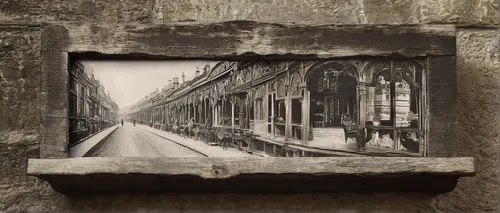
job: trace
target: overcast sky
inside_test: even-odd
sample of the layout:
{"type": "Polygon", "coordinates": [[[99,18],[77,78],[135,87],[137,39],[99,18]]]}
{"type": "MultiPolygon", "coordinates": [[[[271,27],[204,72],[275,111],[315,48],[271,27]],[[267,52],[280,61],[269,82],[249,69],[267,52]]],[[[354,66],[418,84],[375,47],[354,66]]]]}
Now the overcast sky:
{"type": "Polygon", "coordinates": [[[169,80],[171,80],[175,77],[179,77],[179,82],[182,82],[182,72],[184,72],[186,77],[186,81],[193,79],[195,75],[196,68],[198,66],[201,74],[205,65],[210,64],[211,68],[218,62],[214,61],[196,61],[191,61],[81,61],[87,71],[93,70],[96,78],[100,80],[113,99],[120,108],[131,105],[148,95],[157,88],[162,89],[164,85],[167,85],[169,80]]]}

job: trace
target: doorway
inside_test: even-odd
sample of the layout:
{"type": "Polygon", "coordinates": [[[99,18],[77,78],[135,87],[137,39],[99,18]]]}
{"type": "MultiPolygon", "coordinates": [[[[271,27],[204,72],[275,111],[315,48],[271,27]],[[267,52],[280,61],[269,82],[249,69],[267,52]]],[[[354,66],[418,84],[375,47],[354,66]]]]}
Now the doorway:
{"type": "Polygon", "coordinates": [[[308,89],[311,93],[310,108],[310,120],[313,128],[341,127],[345,118],[356,120],[357,115],[356,105],[356,91],[357,81],[355,73],[353,69],[349,69],[346,65],[334,63],[330,63],[319,67],[310,72],[310,77],[308,81],[308,89]]]}

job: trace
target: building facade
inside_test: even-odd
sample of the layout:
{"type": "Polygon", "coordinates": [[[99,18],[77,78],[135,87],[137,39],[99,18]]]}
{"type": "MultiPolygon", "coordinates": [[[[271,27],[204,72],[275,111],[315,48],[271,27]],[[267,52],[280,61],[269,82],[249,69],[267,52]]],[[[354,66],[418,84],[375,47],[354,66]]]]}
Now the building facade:
{"type": "Polygon", "coordinates": [[[176,77],[164,88],[153,92],[138,103],[127,113],[130,118],[156,128],[163,128],[170,125],[186,125],[191,118],[200,126],[208,125],[232,131],[250,131],[256,135],[253,144],[258,150],[273,156],[280,156],[275,150],[281,150],[287,156],[305,156],[374,154],[425,156],[425,119],[422,112],[425,112],[424,58],[420,60],[364,60],[308,61],[262,61],[244,62],[222,61],[212,68],[206,67],[202,73],[197,70],[195,78],[190,81],[185,81],[183,73],[181,82],[176,77]],[[350,137],[349,130],[354,125],[360,132],[361,138],[350,137]],[[363,151],[356,149],[357,144],[362,144],[363,151]]]}
{"type": "Polygon", "coordinates": [[[105,92],[105,88],[100,81],[96,79],[93,73],[85,68],[80,62],[77,61],[72,63],[69,71],[70,75],[69,96],[69,104],[70,142],[70,146],[75,144],[91,135],[92,135],[105,129],[118,122],[117,114],[118,112],[118,106],[112,99],[109,94],[105,92]]]}

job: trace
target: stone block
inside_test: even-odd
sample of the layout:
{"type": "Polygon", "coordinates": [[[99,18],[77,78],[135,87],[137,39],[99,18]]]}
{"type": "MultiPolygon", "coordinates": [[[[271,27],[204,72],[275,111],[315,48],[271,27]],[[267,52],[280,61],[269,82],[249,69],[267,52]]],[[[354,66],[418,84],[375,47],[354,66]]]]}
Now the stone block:
{"type": "Polygon", "coordinates": [[[40,55],[40,38],[41,32],[40,28],[36,27],[12,26],[0,26],[0,59],[16,59],[21,60],[39,59],[40,55]]]}
{"type": "MultiPolygon", "coordinates": [[[[463,209],[492,211],[498,207],[498,198],[497,194],[499,190],[497,170],[498,143],[500,132],[497,120],[499,111],[500,67],[499,50],[493,46],[493,41],[498,35],[498,31],[494,29],[462,29],[457,31],[457,131],[457,143],[451,148],[454,156],[475,156],[478,175],[474,178],[465,180],[460,184],[456,194],[449,197],[457,207],[463,209]]],[[[440,208],[452,208],[440,201],[440,208]]]]}
{"type": "Polygon", "coordinates": [[[158,23],[193,22],[200,23],[221,22],[239,20],[244,20],[277,23],[283,23],[334,24],[336,23],[349,24],[363,23],[362,12],[362,8],[358,0],[343,0],[335,1],[313,0],[305,2],[302,0],[290,0],[286,1],[280,0],[257,0],[259,1],[247,0],[234,1],[228,0],[197,0],[193,1],[177,0],[156,0],[154,7],[154,21],[158,23]]]}
{"type": "Polygon", "coordinates": [[[152,0],[136,0],[132,1],[114,0],[97,1],[89,0],[77,0],[73,1],[59,0],[17,0],[13,1],[9,0],[0,2],[0,19],[7,23],[13,23],[34,24],[46,22],[71,22],[84,23],[93,22],[116,23],[140,23],[149,22],[151,19],[152,0]]]}
{"type": "Polygon", "coordinates": [[[0,121],[0,131],[12,131],[16,130],[23,131],[30,131],[37,130],[39,127],[40,108],[39,103],[39,90],[35,87],[23,87],[23,83],[27,80],[20,78],[14,80],[0,79],[0,98],[0,121]],[[13,86],[6,86],[9,84],[13,86]]]}
{"type": "Polygon", "coordinates": [[[421,23],[451,23],[465,25],[475,25],[479,26],[484,25],[500,25],[500,1],[496,0],[424,0],[420,0],[416,7],[418,16],[418,21],[421,23]]]}
{"type": "Polygon", "coordinates": [[[498,0],[472,0],[468,1],[458,0],[425,0],[405,1],[383,0],[351,0],[329,1],[313,0],[305,2],[298,0],[239,1],[223,0],[195,0],[191,1],[179,0],[156,0],[153,10],[153,18],[155,23],[165,23],[186,22],[190,23],[221,22],[236,20],[243,20],[280,23],[315,24],[408,24],[431,23],[449,23],[469,25],[498,25],[500,21],[499,4],[498,0]]]}

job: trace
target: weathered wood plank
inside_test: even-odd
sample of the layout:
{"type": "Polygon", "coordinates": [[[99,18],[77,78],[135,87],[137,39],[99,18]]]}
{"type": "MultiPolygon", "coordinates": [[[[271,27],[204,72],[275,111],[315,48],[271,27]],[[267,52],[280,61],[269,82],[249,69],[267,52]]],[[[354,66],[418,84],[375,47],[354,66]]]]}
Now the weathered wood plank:
{"type": "Polygon", "coordinates": [[[239,158],[83,158],[61,159],[29,159],[28,174],[33,175],[53,174],[74,175],[81,175],[98,173],[121,174],[137,173],[148,174],[183,175],[193,175],[208,179],[226,178],[246,174],[281,174],[285,173],[294,174],[337,175],[362,175],[366,176],[383,175],[428,173],[448,175],[456,174],[469,175],[474,173],[474,163],[472,158],[412,158],[396,157],[392,158],[376,157],[322,158],[250,158],[243,157],[239,158]]]}
{"type": "MultiPolygon", "coordinates": [[[[77,26],[68,26],[66,30],[54,27],[58,32],[69,34],[58,38],[69,38],[63,44],[68,44],[66,51],[71,52],[97,52],[105,54],[137,54],[161,57],[204,58],[239,58],[251,55],[278,56],[288,58],[292,55],[313,58],[322,58],[360,56],[376,56],[399,55],[410,57],[430,55],[454,55],[456,51],[455,29],[453,25],[321,25],[317,26],[297,25],[288,25],[243,21],[237,21],[211,24],[185,25],[118,25],[110,29],[107,25],[77,26]]],[[[47,42],[42,49],[52,49],[53,42],[47,42]]],[[[57,48],[63,47],[64,45],[53,45],[57,48]]]]}
{"type": "Polygon", "coordinates": [[[94,193],[118,193],[157,192],[161,193],[176,192],[338,192],[431,192],[435,193],[446,192],[453,190],[459,177],[474,175],[474,158],[378,158],[350,157],[348,158],[85,158],[63,159],[30,159],[28,166],[28,175],[36,176],[49,182],[55,190],[67,194],[94,193]]]}
{"type": "Polygon", "coordinates": [[[455,56],[433,56],[428,58],[427,94],[428,100],[428,111],[429,115],[427,115],[429,132],[428,133],[428,153],[430,157],[446,157],[451,156],[451,150],[457,138],[456,125],[457,91],[456,86],[456,60],[455,56]]]}

